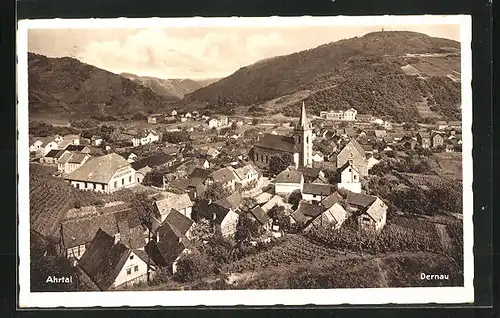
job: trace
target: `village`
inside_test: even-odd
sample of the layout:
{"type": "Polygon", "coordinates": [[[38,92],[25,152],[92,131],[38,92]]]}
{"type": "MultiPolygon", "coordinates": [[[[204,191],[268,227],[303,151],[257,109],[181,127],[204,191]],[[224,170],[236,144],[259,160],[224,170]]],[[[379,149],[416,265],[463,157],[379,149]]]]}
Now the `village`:
{"type": "MultiPolygon", "coordinates": [[[[425,240],[444,249],[451,249],[456,237],[444,228],[462,218],[459,212],[449,210],[449,203],[438,202],[430,211],[415,202],[425,193],[443,191],[439,185],[461,183],[461,122],[437,121],[433,124],[395,123],[367,114],[358,114],[354,108],[310,114],[302,103],[300,117],[275,123],[245,116],[203,115],[199,111],[185,112],[174,110],[165,114],[150,114],[130,129],[116,122],[94,124],[78,122],[80,133],[39,136],[30,129],[30,207],[39,206],[31,214],[32,233],[43,241],[52,241],[56,256],[65,259],[78,276],[79,288],[86,290],[106,290],[145,287],[162,280],[162,274],[183,283],[215,275],[200,269],[208,259],[216,259],[215,246],[225,246],[240,253],[226,257],[216,272],[234,273],[236,268],[256,268],[241,264],[250,257],[255,258],[285,244],[310,244],[300,240],[313,238],[315,242],[331,242],[331,251],[349,250],[343,253],[364,253],[341,239],[330,239],[338,232],[377,237],[416,226],[430,230],[419,236],[414,229],[405,234],[408,240],[425,240]],[[71,194],[77,198],[71,202],[63,199],[71,194]]],[[[274,267],[289,264],[272,261],[274,267]]]]}

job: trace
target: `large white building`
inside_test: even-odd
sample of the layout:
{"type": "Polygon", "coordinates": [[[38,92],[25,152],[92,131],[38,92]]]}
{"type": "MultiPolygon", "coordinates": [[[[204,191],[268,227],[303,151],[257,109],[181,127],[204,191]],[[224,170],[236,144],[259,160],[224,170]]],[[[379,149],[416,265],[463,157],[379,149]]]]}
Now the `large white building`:
{"type": "Polygon", "coordinates": [[[340,110],[338,111],[321,111],[320,113],[320,117],[327,120],[351,121],[353,121],[357,120],[356,119],[357,111],[353,108],[351,108],[345,111],[340,110]]]}
{"type": "Polygon", "coordinates": [[[70,181],[71,185],[79,189],[84,189],[96,191],[113,192],[125,188],[135,186],[136,184],[135,170],[132,168],[130,163],[124,158],[114,153],[112,153],[107,155],[95,158],[88,161],[80,167],[69,174],[65,176],[65,180],[70,181]]]}

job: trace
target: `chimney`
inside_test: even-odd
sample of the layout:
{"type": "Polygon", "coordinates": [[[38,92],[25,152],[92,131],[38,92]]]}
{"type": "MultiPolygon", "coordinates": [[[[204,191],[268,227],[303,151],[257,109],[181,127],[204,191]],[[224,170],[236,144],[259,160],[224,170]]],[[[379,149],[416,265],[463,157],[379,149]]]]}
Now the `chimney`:
{"type": "Polygon", "coordinates": [[[114,236],[114,245],[118,244],[120,241],[120,233],[116,233],[114,236]]]}

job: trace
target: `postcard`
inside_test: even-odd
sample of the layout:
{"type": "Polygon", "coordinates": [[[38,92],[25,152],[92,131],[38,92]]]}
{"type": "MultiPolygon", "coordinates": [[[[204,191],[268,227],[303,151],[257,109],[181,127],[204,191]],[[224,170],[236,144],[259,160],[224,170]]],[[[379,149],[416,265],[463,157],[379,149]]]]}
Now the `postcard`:
{"type": "Polygon", "coordinates": [[[18,201],[19,303],[20,308],[154,306],[298,305],[472,303],[474,299],[472,132],[472,102],[471,17],[466,15],[368,16],[224,18],[76,19],[21,20],[18,24],[18,201]]]}

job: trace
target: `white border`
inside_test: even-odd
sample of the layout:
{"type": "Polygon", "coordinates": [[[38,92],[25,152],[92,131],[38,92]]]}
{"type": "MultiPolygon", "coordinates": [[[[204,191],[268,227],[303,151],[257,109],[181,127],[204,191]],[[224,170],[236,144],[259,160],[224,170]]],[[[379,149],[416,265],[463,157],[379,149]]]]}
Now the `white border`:
{"type": "Polygon", "coordinates": [[[18,127],[19,225],[18,231],[19,260],[19,307],[24,308],[36,307],[49,308],[61,306],[68,307],[88,307],[97,306],[108,307],[131,306],[209,306],[252,305],[257,306],[282,304],[293,305],[386,304],[390,303],[411,304],[436,303],[472,303],[474,299],[473,276],[473,228],[472,215],[473,211],[472,174],[472,87],[471,17],[466,15],[442,16],[420,15],[422,16],[307,17],[229,18],[167,18],[129,19],[125,18],[109,19],[79,19],[23,20],[18,23],[17,45],[18,61],[18,105],[17,109],[18,127]],[[28,139],[28,121],[27,34],[28,29],[69,28],[89,29],[94,28],[123,28],[244,26],[325,26],[396,25],[434,24],[460,24],[461,45],[462,122],[463,152],[463,178],[464,192],[463,196],[464,238],[464,287],[377,288],[373,289],[286,290],[196,291],[148,291],[147,295],[139,291],[58,293],[30,292],[29,207],[29,193],[28,166],[29,162],[28,139]]]}

